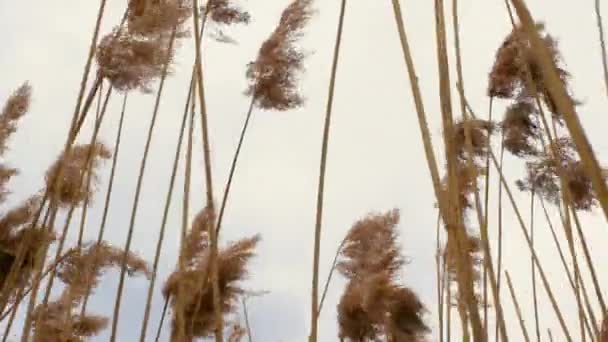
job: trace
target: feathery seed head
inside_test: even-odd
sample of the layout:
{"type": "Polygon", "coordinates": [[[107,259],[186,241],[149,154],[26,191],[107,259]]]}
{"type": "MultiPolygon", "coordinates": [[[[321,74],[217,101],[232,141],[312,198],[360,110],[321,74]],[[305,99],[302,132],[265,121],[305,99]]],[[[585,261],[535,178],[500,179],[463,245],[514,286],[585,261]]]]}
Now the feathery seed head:
{"type": "Polygon", "coordinates": [[[279,24],[269,38],[262,44],[256,60],[248,64],[246,75],[249,81],[249,86],[245,94],[253,96],[258,106],[263,109],[283,111],[299,107],[303,103],[303,99],[299,93],[297,82],[297,74],[305,68],[303,62],[305,55],[295,44],[302,35],[302,31],[312,15],[312,0],[293,0],[289,6],[284,10],[279,24]]]}

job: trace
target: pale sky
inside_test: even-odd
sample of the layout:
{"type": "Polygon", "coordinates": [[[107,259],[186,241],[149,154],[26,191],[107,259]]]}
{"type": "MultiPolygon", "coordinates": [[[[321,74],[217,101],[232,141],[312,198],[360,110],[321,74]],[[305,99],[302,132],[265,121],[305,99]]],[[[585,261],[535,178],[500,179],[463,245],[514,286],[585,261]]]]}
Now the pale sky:
{"type": "MultiPolygon", "coordinates": [[[[437,341],[435,270],[435,201],[424,156],[410,88],[389,0],[349,0],[347,6],[342,49],[338,73],[329,154],[320,277],[324,281],[337,246],[350,226],[367,213],[399,208],[401,212],[400,235],[404,253],[411,261],[402,273],[402,282],[416,291],[428,307],[427,322],[433,330],[430,340],[437,341]]],[[[249,312],[255,341],[304,342],[308,333],[314,221],[321,134],[340,1],[316,0],[317,13],[307,28],[301,46],[310,53],[300,87],[307,101],[302,109],[284,113],[255,111],[243,150],[226,213],[221,240],[225,242],[259,233],[263,236],[245,288],[271,291],[267,296],[249,301],[249,312]]],[[[99,1],[58,0],[0,1],[0,32],[5,32],[0,57],[0,103],[26,79],[33,85],[33,104],[12,141],[6,161],[22,170],[11,184],[10,206],[42,187],[43,173],[61,150],[73,110],[99,1]]],[[[259,46],[275,26],[288,0],[240,1],[253,17],[250,26],[225,29],[239,45],[224,45],[207,38],[204,49],[205,75],[216,198],[220,196],[249,100],[244,96],[246,63],[255,58],[259,46]]],[[[599,44],[592,0],[564,1],[527,0],[533,15],[547,24],[547,30],[557,38],[568,70],[572,73],[573,92],[585,104],[580,108],[581,119],[600,160],[608,163],[608,141],[605,137],[607,99],[602,77],[599,44]]],[[[152,262],[193,56],[193,41],[188,40],[180,47],[174,74],[167,81],[146,173],[132,249],[152,262]]],[[[494,53],[511,27],[502,0],[460,0],[460,18],[466,95],[479,116],[486,116],[488,101],[485,91],[494,53]]],[[[133,93],[129,100],[107,235],[108,240],[121,247],[125,242],[140,159],[155,97],[133,93]]],[[[406,25],[435,144],[441,147],[433,1],[402,0],[406,25]]],[[[512,275],[530,332],[533,328],[528,250],[509,204],[505,206],[504,266],[512,275]]],[[[538,252],[572,331],[577,331],[576,305],[540,209],[537,216],[538,252]]],[[[119,328],[120,342],[138,339],[148,281],[127,278],[119,328]]],[[[157,285],[163,282],[175,264],[179,237],[183,172],[179,175],[157,285]]],[[[608,231],[599,210],[583,217],[584,228],[602,283],[608,282],[608,270],[601,267],[608,254],[605,247],[608,231]]],[[[339,275],[332,284],[320,322],[320,341],[337,341],[336,305],[345,285],[339,275]]],[[[90,305],[93,312],[110,315],[117,284],[116,272],[108,272],[90,305]]],[[[197,127],[193,180],[193,215],[203,205],[202,151],[197,127]]],[[[100,191],[89,215],[86,236],[91,240],[97,235],[110,162],[104,168],[100,191]]],[[[543,340],[549,327],[557,341],[564,339],[544,291],[539,284],[543,340]]],[[[117,126],[122,98],[114,94],[101,133],[104,142],[112,145],[117,126]]],[[[117,24],[127,1],[110,0],[103,22],[104,34],[117,24]]],[[[523,340],[505,286],[502,298],[512,341],[523,340]]],[[[505,169],[511,184],[523,171],[522,162],[508,156],[505,169]]],[[[148,339],[152,340],[162,306],[162,297],[157,289],[148,339]]],[[[496,237],[495,212],[489,228],[493,243],[496,237]]],[[[501,117],[506,103],[498,101],[494,117],[501,117]]],[[[527,208],[528,194],[516,195],[523,208],[527,208]]],[[[492,202],[498,188],[493,180],[492,202]]],[[[94,341],[107,340],[107,331],[94,341]]],[[[608,18],[608,6],[604,6],[604,17],[608,18]]]]}

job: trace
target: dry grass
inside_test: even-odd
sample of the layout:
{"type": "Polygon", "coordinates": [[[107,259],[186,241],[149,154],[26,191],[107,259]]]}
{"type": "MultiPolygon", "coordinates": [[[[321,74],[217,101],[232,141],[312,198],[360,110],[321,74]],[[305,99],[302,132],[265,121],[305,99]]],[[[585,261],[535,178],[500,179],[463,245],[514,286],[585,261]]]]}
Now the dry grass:
{"type": "MultiPolygon", "coordinates": [[[[166,302],[162,317],[171,309],[170,341],[189,342],[215,336],[216,341],[252,341],[244,288],[260,239],[259,235],[220,245],[219,234],[236,166],[253,110],[289,111],[304,106],[305,97],[298,86],[308,54],[299,44],[314,13],[312,0],[291,0],[275,28],[260,47],[254,60],[246,66],[246,90],[251,102],[224,189],[221,205],[216,211],[213,188],[211,146],[203,72],[204,36],[224,42],[237,42],[222,30],[231,25],[252,23],[251,14],[234,0],[208,0],[201,7],[198,0],[129,0],[126,5],[123,21],[98,41],[106,2],[102,0],[66,145],[44,176],[44,188],[0,214],[0,311],[7,320],[3,342],[7,340],[24,298],[30,292],[21,339],[25,342],[74,342],[91,340],[109,326],[110,318],[86,312],[87,302],[106,270],[118,267],[121,272],[111,325],[111,341],[122,340],[117,328],[126,275],[144,275],[151,279],[141,337],[143,342],[152,312],[156,277],[159,267],[167,223],[186,120],[190,114],[184,197],[182,239],[173,272],[167,277],[161,292],[166,302]],[[152,269],[147,262],[130,251],[149,152],[166,80],[178,67],[173,64],[181,42],[193,38],[196,52],[176,155],[152,269]],[[125,247],[116,248],[103,241],[117,159],[108,147],[96,141],[101,125],[101,90],[105,81],[109,84],[104,110],[113,88],[125,94],[116,150],[119,146],[127,93],[157,91],[138,180],[125,247]],[[193,154],[194,115],[200,114],[205,175],[206,202],[188,229],[193,154]],[[103,162],[113,157],[112,171],[97,243],[82,244],[89,204],[96,196],[103,162]],[[98,93],[100,97],[97,121],[89,144],[74,144],[98,93]],[[82,205],[79,241],[62,254],[73,212],[82,205]],[[56,219],[66,214],[54,261],[46,269],[48,251],[57,238],[56,219]],[[38,303],[38,288],[46,274],[51,274],[44,301],[38,303]],[[85,90],[93,60],[97,64],[96,77],[85,97],[85,90]],[[54,276],[61,280],[58,294],[51,297],[54,276]],[[190,33],[190,19],[196,32],[190,33]]],[[[493,101],[502,101],[507,107],[501,122],[476,118],[466,103],[458,17],[458,1],[452,1],[454,32],[446,31],[443,0],[434,0],[438,75],[445,160],[437,162],[399,0],[392,3],[438,210],[437,241],[442,225],[448,235],[444,245],[437,245],[437,291],[439,311],[447,307],[447,318],[439,314],[440,341],[453,338],[451,308],[457,308],[464,340],[487,341],[492,317],[496,317],[496,335],[508,339],[499,294],[502,272],[502,198],[499,198],[498,268],[495,274],[488,229],[493,226],[489,219],[490,160],[498,171],[500,191],[505,190],[531,254],[531,277],[539,276],[566,340],[608,341],[606,310],[601,287],[579,215],[602,207],[608,218],[607,170],[598,162],[579,121],[578,106],[570,88],[570,78],[556,41],[543,24],[534,21],[523,0],[505,1],[513,26],[496,51],[487,86],[491,114],[493,101]],[[578,308],[567,313],[560,309],[561,298],[555,295],[537,252],[532,231],[540,224],[532,220],[529,229],[502,170],[504,149],[513,155],[526,173],[514,183],[519,190],[531,193],[530,216],[534,217],[535,201],[540,199],[578,308]],[[448,33],[454,34],[461,118],[454,118],[452,110],[448,33]],[[571,262],[567,259],[544,204],[553,204],[560,212],[571,262]],[[500,165],[493,151],[494,133],[501,133],[500,165]],[[577,252],[582,247],[587,268],[579,268],[577,252]],[[489,305],[487,289],[489,279],[495,305],[489,305]],[[565,322],[576,315],[579,323],[574,329],[565,322]],[[596,301],[603,312],[597,317],[593,311],[596,301]],[[593,288],[586,286],[587,272],[592,276],[593,288]],[[486,192],[483,205],[479,193],[482,188],[486,192]],[[477,227],[470,214],[476,214],[477,227]]],[[[333,104],[347,2],[342,0],[338,18],[323,133],[314,235],[310,333],[309,342],[318,341],[319,315],[335,268],[348,282],[336,306],[339,340],[361,342],[373,341],[406,342],[428,341],[432,324],[426,316],[427,307],[399,275],[407,263],[399,242],[399,210],[370,214],[354,223],[339,247],[320,304],[318,299],[325,179],[333,104]]],[[[0,113],[0,156],[5,157],[11,138],[32,103],[32,88],[26,81],[9,96],[0,113]]],[[[507,283],[525,341],[530,340],[524,320],[530,307],[515,297],[517,286],[507,274],[507,283]]],[[[11,192],[10,181],[19,171],[3,161],[0,165],[0,203],[5,203],[11,192]]],[[[604,73],[608,76],[601,11],[595,1],[604,73]]],[[[538,340],[548,320],[538,317],[538,300],[534,281],[535,332],[538,340]]],[[[511,341],[518,336],[509,330],[511,341]]]]}

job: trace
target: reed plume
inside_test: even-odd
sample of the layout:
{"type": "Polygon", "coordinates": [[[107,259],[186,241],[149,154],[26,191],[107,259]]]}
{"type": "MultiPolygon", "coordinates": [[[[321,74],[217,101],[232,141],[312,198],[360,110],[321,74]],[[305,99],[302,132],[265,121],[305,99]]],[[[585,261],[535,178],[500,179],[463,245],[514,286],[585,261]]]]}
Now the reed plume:
{"type": "Polygon", "coordinates": [[[184,28],[184,24],[189,20],[192,15],[192,0],[165,0],[161,1],[131,1],[128,8],[127,23],[128,32],[132,34],[150,38],[159,35],[169,37],[173,29],[176,29],[176,37],[187,37],[189,33],[188,29],[184,28]]]}
{"type": "MultiPolygon", "coordinates": [[[[174,318],[172,325],[172,340],[176,340],[175,334],[179,324],[183,324],[185,329],[187,341],[191,341],[196,337],[204,337],[211,336],[214,332],[216,325],[212,296],[210,273],[210,251],[209,230],[214,228],[214,214],[211,209],[206,208],[197,214],[182,246],[180,257],[184,264],[183,269],[178,269],[171,274],[164,285],[163,293],[166,298],[170,298],[175,317],[178,317],[176,311],[181,310],[186,321],[180,322],[174,318]]],[[[219,250],[217,257],[218,273],[219,297],[221,305],[221,312],[225,315],[233,313],[237,306],[239,296],[243,294],[243,289],[237,284],[248,275],[247,264],[254,255],[254,250],[259,240],[259,235],[234,242],[219,250]]]]}
{"type": "Polygon", "coordinates": [[[406,287],[397,284],[398,273],[405,262],[398,245],[396,227],[399,220],[399,211],[393,210],[383,214],[371,214],[355,223],[347,234],[337,267],[341,274],[348,279],[348,283],[338,305],[339,338],[351,341],[375,340],[383,337],[389,341],[424,341],[428,328],[422,317],[425,311],[424,305],[413,291],[406,287]]]}
{"type": "Polygon", "coordinates": [[[3,108],[0,114],[0,155],[4,154],[8,148],[8,140],[17,129],[17,122],[28,112],[31,102],[32,88],[28,82],[25,82],[13,92],[11,96],[7,99],[3,108]]]}
{"type": "Polygon", "coordinates": [[[77,145],[72,148],[67,155],[61,155],[51,166],[46,174],[47,187],[53,199],[53,204],[63,207],[68,207],[73,204],[77,205],[86,201],[90,201],[96,189],[96,185],[98,177],[97,170],[101,162],[111,158],[111,152],[103,143],[99,143],[92,144],[77,145]],[[62,168],[62,172],[63,178],[61,182],[54,181],[60,168],[62,168]],[[87,186],[86,182],[82,182],[85,176],[91,177],[91,186],[87,186]]]}
{"type": "Polygon", "coordinates": [[[100,76],[107,79],[116,90],[125,91],[138,89],[145,93],[149,93],[153,90],[149,87],[153,81],[161,77],[165,66],[173,60],[173,50],[167,51],[166,47],[169,43],[169,37],[162,35],[154,35],[150,38],[132,34],[124,28],[116,28],[110,33],[101,39],[96,56],[100,76]]]}
{"type": "MultiPolygon", "coordinates": [[[[30,106],[32,89],[28,82],[25,82],[10,95],[0,113],[0,156],[3,156],[8,149],[8,142],[13,133],[16,132],[18,122],[27,112],[30,106]]],[[[7,185],[11,178],[18,173],[17,169],[8,166],[0,162],[0,203],[4,201],[9,192],[7,185]]]]}
{"type": "Polygon", "coordinates": [[[213,22],[217,24],[227,25],[240,24],[248,24],[252,18],[249,13],[238,6],[231,0],[209,0],[206,9],[208,18],[213,22]]]}
{"type": "MultiPolygon", "coordinates": [[[[92,244],[84,249],[77,248],[70,251],[58,267],[57,276],[66,286],[56,300],[47,304],[40,304],[33,313],[35,319],[34,328],[34,342],[61,341],[75,342],[80,341],[86,341],[91,337],[95,336],[107,326],[108,318],[99,315],[89,314],[79,314],[75,312],[78,308],[87,294],[98,285],[99,279],[107,268],[120,267],[124,259],[124,251],[111,246],[104,242],[92,244]]],[[[142,274],[148,276],[150,275],[147,263],[142,259],[130,252],[125,259],[130,275],[142,274]]]]}
{"type": "MultiPolygon", "coordinates": [[[[496,54],[495,61],[489,76],[488,96],[506,99],[515,99],[519,100],[533,98],[539,93],[553,114],[557,112],[553,101],[544,83],[540,66],[533,56],[531,42],[521,26],[516,26],[504,40],[496,54]]],[[[536,29],[541,35],[544,44],[549,51],[555,65],[559,65],[561,60],[556,41],[551,35],[545,32],[545,25],[537,22],[536,29]]],[[[558,67],[558,74],[563,84],[567,87],[569,74],[565,69],[558,67]]]]}
{"type": "Polygon", "coordinates": [[[541,148],[539,145],[541,139],[542,133],[539,122],[538,112],[534,105],[525,101],[519,101],[509,106],[506,111],[503,119],[501,125],[503,136],[503,145],[506,150],[518,157],[531,157],[538,156],[541,152],[541,148]]]}
{"type": "Polygon", "coordinates": [[[306,55],[295,44],[302,35],[302,31],[310,19],[313,13],[312,6],[312,0],[294,0],[283,12],[279,24],[271,35],[262,45],[258,53],[256,60],[248,64],[246,75],[250,83],[245,93],[253,97],[258,107],[263,109],[284,111],[302,105],[303,99],[298,90],[298,73],[304,69],[303,61],[306,55]]]}
{"type": "MultiPolygon", "coordinates": [[[[590,177],[579,159],[574,144],[570,138],[562,137],[554,141],[554,148],[546,147],[545,152],[532,160],[526,162],[526,174],[525,178],[518,180],[516,184],[521,191],[533,191],[549,202],[556,205],[560,203],[561,197],[560,171],[564,173],[562,176],[567,184],[570,195],[571,204],[577,210],[582,210],[589,211],[598,206],[597,196],[593,189],[590,177]],[[557,155],[553,152],[557,150],[557,155]]],[[[603,169],[605,174],[607,169],[603,169]]]]}

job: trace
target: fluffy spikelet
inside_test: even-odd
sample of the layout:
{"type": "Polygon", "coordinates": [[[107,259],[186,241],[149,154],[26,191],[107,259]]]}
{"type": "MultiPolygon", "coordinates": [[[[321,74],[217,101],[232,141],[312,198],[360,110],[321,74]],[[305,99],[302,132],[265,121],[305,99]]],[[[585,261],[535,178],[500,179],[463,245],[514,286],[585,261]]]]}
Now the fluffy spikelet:
{"type": "Polygon", "coordinates": [[[97,181],[97,169],[101,162],[110,158],[111,154],[110,150],[103,144],[98,142],[94,145],[87,144],[74,146],[68,155],[63,155],[59,157],[46,173],[46,179],[47,187],[53,199],[57,205],[63,206],[76,205],[90,198],[95,191],[95,185],[97,181]],[[61,165],[63,165],[63,178],[62,182],[57,182],[55,180],[61,165]],[[87,191],[86,177],[90,175],[91,179],[91,185],[87,191]],[[58,187],[60,183],[61,188],[58,187]]]}
{"type": "Polygon", "coordinates": [[[297,75],[304,67],[303,62],[305,55],[295,44],[302,34],[303,29],[309,20],[313,13],[311,8],[312,0],[294,0],[283,12],[279,24],[271,35],[262,45],[258,53],[257,59],[248,65],[246,75],[249,81],[249,86],[245,93],[254,97],[258,106],[263,109],[283,111],[299,107],[304,101],[298,91],[297,75]]]}
{"type": "MultiPolygon", "coordinates": [[[[122,264],[124,253],[121,249],[113,247],[104,242],[98,244],[93,244],[83,250],[75,249],[69,251],[67,256],[58,267],[58,276],[66,285],[61,294],[56,300],[45,305],[41,304],[34,311],[35,322],[34,329],[34,342],[63,341],[77,342],[87,341],[89,337],[95,336],[106,327],[108,321],[106,317],[88,314],[83,316],[74,313],[89,289],[97,286],[100,277],[105,269],[113,267],[118,267],[122,264]]],[[[138,273],[149,276],[149,270],[145,261],[130,252],[125,260],[131,275],[138,273]]]]}
{"type": "Polygon", "coordinates": [[[348,233],[341,254],[342,260],[337,264],[337,268],[347,279],[359,279],[378,272],[385,271],[394,276],[405,262],[396,243],[397,237],[396,226],[399,221],[399,211],[395,209],[383,215],[370,215],[355,223],[348,233]]]}
{"type": "Polygon", "coordinates": [[[468,148],[466,142],[466,125],[469,125],[468,129],[470,133],[470,136],[473,153],[473,157],[484,157],[487,153],[487,149],[489,138],[493,131],[494,127],[493,123],[487,120],[474,119],[472,120],[456,122],[453,128],[453,143],[461,160],[466,161],[468,148]]]}
{"type": "MultiPolygon", "coordinates": [[[[30,106],[32,89],[28,82],[25,82],[10,95],[0,113],[0,156],[4,155],[8,148],[8,142],[13,133],[17,131],[17,123],[27,112],[30,106]]],[[[4,202],[9,192],[7,185],[11,178],[18,173],[17,169],[8,166],[0,162],[0,203],[4,202]]]]}
{"type": "Polygon", "coordinates": [[[539,155],[540,151],[538,145],[541,135],[538,120],[538,113],[533,105],[524,101],[520,101],[508,107],[501,124],[503,132],[503,145],[506,150],[519,157],[529,157],[539,155]]]}
{"type": "Polygon", "coordinates": [[[248,24],[251,18],[249,13],[243,10],[235,4],[230,0],[209,0],[208,7],[208,16],[211,21],[215,23],[226,25],[239,24],[248,24]]]}
{"type": "MultiPolygon", "coordinates": [[[[212,292],[209,274],[209,252],[208,229],[214,229],[213,223],[213,212],[209,209],[204,209],[197,216],[186,238],[181,254],[186,267],[182,270],[177,270],[170,275],[163,288],[163,295],[172,298],[173,311],[182,310],[186,321],[186,336],[193,337],[204,337],[211,334],[215,326],[215,317],[213,307],[212,292]],[[184,303],[182,308],[177,306],[179,302],[184,303]]],[[[238,283],[247,276],[247,264],[254,255],[254,250],[259,240],[259,235],[254,237],[237,241],[218,251],[218,274],[221,304],[224,315],[231,313],[236,309],[236,301],[243,292],[238,283]]],[[[173,332],[175,332],[178,322],[174,318],[173,323],[173,332]]]]}
{"type": "MultiPolygon", "coordinates": [[[[540,66],[533,57],[531,44],[523,29],[520,25],[512,31],[506,38],[496,54],[495,62],[489,75],[488,95],[493,97],[513,99],[527,97],[531,97],[538,92],[555,114],[553,102],[550,98],[544,84],[540,70],[540,66]],[[533,84],[529,85],[527,81],[527,77],[528,71],[533,84]],[[535,89],[530,89],[531,85],[535,89]]],[[[537,29],[543,38],[545,45],[549,50],[556,65],[559,65],[560,57],[557,47],[556,41],[548,34],[544,32],[544,24],[537,24],[537,29]]],[[[565,70],[558,67],[558,71],[563,82],[567,84],[568,74],[565,70]]]]}
{"type": "Polygon", "coordinates": [[[115,89],[123,91],[138,89],[144,92],[151,92],[150,83],[162,75],[165,64],[170,64],[173,59],[173,49],[169,50],[169,38],[165,35],[154,35],[150,37],[144,37],[130,33],[126,30],[115,30],[104,37],[99,44],[96,57],[100,75],[108,79],[115,89]]]}
{"type": "Polygon", "coordinates": [[[32,89],[28,82],[25,82],[8,98],[0,114],[0,155],[2,155],[6,152],[8,140],[12,134],[16,131],[18,120],[24,116],[28,110],[31,102],[31,95],[32,89]]]}
{"type": "MultiPolygon", "coordinates": [[[[571,139],[567,138],[560,138],[554,143],[558,153],[556,157],[549,146],[546,147],[546,153],[542,153],[539,157],[527,162],[526,163],[526,177],[516,182],[519,189],[523,191],[534,191],[537,195],[541,196],[546,200],[554,204],[558,204],[561,199],[561,186],[558,167],[560,164],[571,196],[572,204],[576,210],[591,210],[598,205],[597,197],[593,189],[591,180],[582,163],[578,158],[575,147],[571,139]]],[[[607,174],[606,170],[603,174],[607,174]]]]}
{"type": "Polygon", "coordinates": [[[351,341],[360,341],[373,340],[380,335],[380,327],[372,321],[370,316],[365,310],[362,305],[364,295],[362,286],[359,283],[350,281],[348,284],[339,302],[337,309],[338,314],[339,336],[342,339],[348,339],[351,341]]]}
{"type": "Polygon", "coordinates": [[[162,1],[156,1],[148,2],[146,7],[145,1],[132,1],[129,3],[128,22],[128,31],[133,34],[144,36],[151,38],[157,35],[169,36],[172,30],[176,28],[177,37],[184,37],[188,35],[188,30],[183,27],[192,14],[192,0],[164,0],[162,1]]]}
{"type": "Polygon", "coordinates": [[[395,341],[424,341],[428,328],[422,318],[425,310],[424,306],[415,293],[409,289],[396,284],[397,272],[404,263],[404,259],[396,242],[396,233],[395,229],[400,216],[396,209],[383,215],[370,215],[356,223],[347,235],[338,268],[349,281],[338,305],[339,337],[348,341],[384,340],[395,341]]]}

